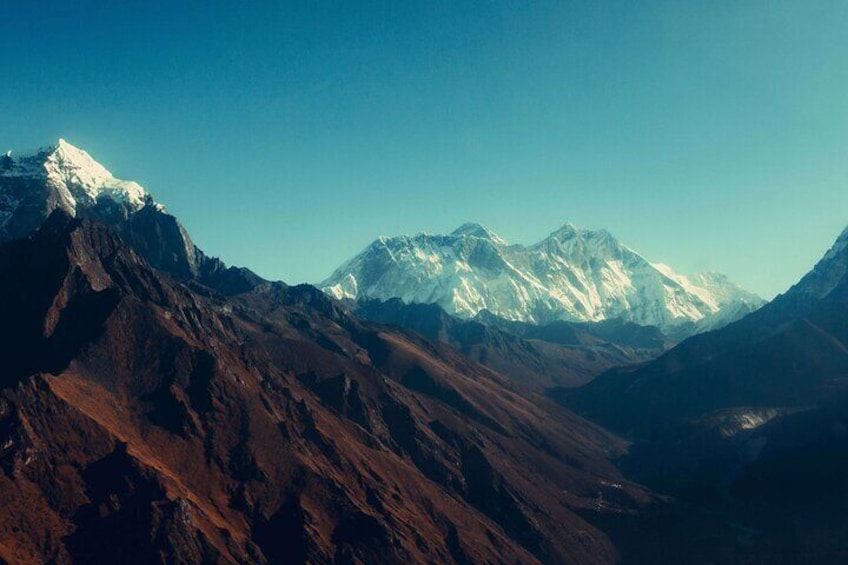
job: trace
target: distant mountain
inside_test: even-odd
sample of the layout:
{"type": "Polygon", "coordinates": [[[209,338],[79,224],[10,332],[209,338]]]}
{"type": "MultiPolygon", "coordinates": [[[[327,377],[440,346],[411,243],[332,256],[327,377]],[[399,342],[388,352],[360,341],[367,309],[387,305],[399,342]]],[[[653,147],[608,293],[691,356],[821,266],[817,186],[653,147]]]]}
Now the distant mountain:
{"type": "Polygon", "coordinates": [[[614,563],[817,562],[842,562],[847,552],[848,442],[848,229],[811,273],[776,301],[717,331],[705,332],[648,363],[668,345],[662,330],[676,335],[716,327],[760,303],[718,275],[681,276],[645,260],[604,233],[566,227],[529,249],[508,244],[481,226],[468,224],[450,236],[380,239],[324,290],[345,299],[356,298],[351,308],[314,287],[267,282],[246,269],[228,268],[195,247],[182,225],[136,183],[117,179],[82,150],[62,141],[32,154],[0,156],[0,326],[3,348],[0,380],[0,563],[614,563]],[[368,290],[399,286],[407,293],[384,302],[367,298],[368,290]],[[627,443],[567,407],[628,436],[627,443]],[[618,363],[638,364],[607,371],[584,387],[572,388],[618,363]],[[637,483],[677,496],[674,502],[637,483]]]}
{"type": "Polygon", "coordinates": [[[497,373],[465,359],[447,346],[353,318],[314,287],[264,283],[232,297],[155,269],[102,223],[71,217],[60,208],[31,236],[0,244],[0,325],[4,339],[0,394],[0,563],[615,563],[621,555],[610,537],[592,524],[630,521],[655,499],[649,492],[623,478],[608,459],[624,452],[622,441],[497,373]]]}
{"type": "Polygon", "coordinates": [[[543,326],[500,319],[486,311],[482,312],[473,320],[463,320],[449,314],[437,304],[406,304],[396,298],[385,302],[377,300],[362,300],[354,303],[354,313],[362,318],[411,330],[430,339],[448,344],[467,357],[481,364],[539,390],[554,386],[574,386],[583,384],[611,367],[634,364],[653,359],[666,350],[668,342],[658,329],[614,320],[592,323],[554,322],[543,326]]]}
{"type": "Polygon", "coordinates": [[[640,366],[608,371],[579,389],[560,389],[551,394],[570,409],[631,439],[631,454],[621,462],[630,477],[678,497],[690,507],[689,516],[713,517],[709,527],[700,522],[686,536],[712,531],[713,562],[790,563],[839,563],[848,555],[848,519],[844,511],[848,501],[848,343],[848,230],[844,231],[816,266],[788,291],[754,313],[722,329],[689,338],[654,361],[640,366]],[[728,524],[734,524],[722,537],[716,533],[728,524]]]}
{"type": "Polygon", "coordinates": [[[750,315],[717,331],[692,337],[649,364],[633,369],[614,370],[581,389],[568,392],[569,404],[617,430],[628,433],[644,433],[667,424],[702,416],[713,410],[740,406],[775,407],[800,407],[817,405],[841,387],[848,369],[848,235],[847,229],[813,269],[784,294],[750,315]]]}
{"type": "Polygon", "coordinates": [[[448,235],[421,234],[416,236],[381,237],[358,255],[344,264],[319,286],[335,298],[388,300],[397,297],[406,303],[433,303],[462,318],[472,318],[484,309],[504,319],[539,324],[560,320],[584,322],[618,319],[646,326],[658,326],[669,335],[676,337],[722,326],[754,310],[764,303],[760,298],[739,288],[722,275],[701,274],[690,277],[677,274],[665,265],[651,263],[603,230],[583,230],[567,224],[534,246],[511,245],[481,225],[468,223],[448,235]]]}
{"type": "Polygon", "coordinates": [[[183,226],[158,203],[138,183],[118,179],[86,152],[61,139],[57,144],[45,147],[29,155],[18,156],[8,153],[0,159],[0,242],[27,236],[39,227],[54,210],[62,210],[73,217],[94,219],[109,226],[155,267],[184,279],[196,279],[225,293],[244,291],[261,282],[260,278],[246,269],[227,268],[220,260],[207,256],[195,246],[183,226]]]}

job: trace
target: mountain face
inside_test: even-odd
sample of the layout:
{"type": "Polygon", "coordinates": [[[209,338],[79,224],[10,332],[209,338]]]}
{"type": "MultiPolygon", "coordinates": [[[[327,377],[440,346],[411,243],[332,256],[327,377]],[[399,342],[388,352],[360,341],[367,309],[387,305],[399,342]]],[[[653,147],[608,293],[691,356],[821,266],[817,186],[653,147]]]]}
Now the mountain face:
{"type": "Polygon", "coordinates": [[[800,281],[780,297],[779,306],[785,310],[789,303],[797,303],[799,311],[803,311],[804,307],[808,307],[825,298],[840,286],[845,284],[848,273],[848,228],[846,228],[837,239],[834,244],[810,272],[805,275],[800,281]]]}
{"type": "Polygon", "coordinates": [[[183,226],[158,203],[137,183],[116,178],[86,152],[61,139],[57,144],[43,148],[33,154],[18,157],[8,153],[0,159],[0,242],[28,236],[37,229],[54,210],[61,210],[73,217],[93,219],[108,225],[155,267],[184,279],[195,279],[224,292],[243,292],[262,281],[259,277],[245,269],[229,269],[217,259],[208,257],[194,245],[183,226]]]}
{"type": "Polygon", "coordinates": [[[621,555],[609,536],[592,524],[629,519],[654,500],[649,492],[623,478],[608,459],[624,452],[623,442],[501,375],[467,360],[446,346],[354,319],[316,288],[263,282],[244,292],[227,294],[155,268],[104,225],[59,208],[30,236],[0,245],[0,324],[5,341],[0,394],[0,563],[277,563],[281,562],[350,563],[456,562],[461,563],[612,563],[621,555]]]}
{"type": "Polygon", "coordinates": [[[582,230],[568,224],[534,246],[511,245],[478,224],[465,224],[449,235],[429,235],[382,237],[334,272],[320,287],[335,298],[388,300],[396,297],[407,303],[435,303],[454,315],[469,319],[485,310],[505,319],[540,324],[558,320],[591,322],[617,318],[643,325],[658,326],[674,337],[721,326],[761,306],[764,301],[742,290],[721,275],[703,274],[687,277],[675,273],[667,266],[651,263],[604,231],[582,230]]]}
{"type": "Polygon", "coordinates": [[[666,423],[699,417],[710,411],[738,406],[815,406],[828,397],[848,370],[848,331],[844,322],[848,317],[845,300],[848,295],[848,229],[813,269],[788,291],[754,313],[718,331],[692,337],[651,363],[637,368],[614,371],[581,389],[568,394],[571,403],[616,429],[625,432],[643,432],[666,423]]]}
{"type": "Polygon", "coordinates": [[[437,304],[406,304],[397,298],[384,302],[377,300],[361,300],[353,304],[355,314],[362,318],[411,330],[430,339],[446,343],[468,358],[541,391],[554,386],[572,387],[586,383],[599,374],[613,367],[636,364],[654,359],[667,349],[668,343],[657,328],[640,326],[615,320],[593,323],[553,322],[546,325],[537,325],[500,319],[484,311],[471,320],[463,320],[448,314],[437,304]]]}
{"type": "Polygon", "coordinates": [[[845,534],[848,529],[844,509],[848,503],[848,355],[848,229],[813,269],[788,291],[754,313],[722,329],[688,339],[654,361],[638,367],[611,370],[581,388],[555,391],[554,396],[569,408],[633,440],[633,446],[622,464],[628,475],[689,503],[699,515],[716,517],[718,522],[738,524],[734,533],[711,545],[725,549],[714,561],[840,563],[848,551],[845,534]],[[746,531],[743,547],[733,539],[746,531]]]}

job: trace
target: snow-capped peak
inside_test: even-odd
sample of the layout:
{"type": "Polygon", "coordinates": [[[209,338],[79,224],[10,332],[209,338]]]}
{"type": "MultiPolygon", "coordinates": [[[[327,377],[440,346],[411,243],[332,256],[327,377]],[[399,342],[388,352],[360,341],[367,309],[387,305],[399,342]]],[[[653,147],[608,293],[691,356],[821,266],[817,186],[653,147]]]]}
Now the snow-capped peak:
{"type": "Polygon", "coordinates": [[[549,238],[555,238],[560,239],[573,237],[584,230],[572,223],[567,222],[559,228],[550,234],[549,238]]]}
{"type": "Polygon", "coordinates": [[[138,183],[117,178],[101,164],[96,161],[85,151],[60,138],[57,143],[40,149],[33,154],[15,157],[10,150],[6,155],[11,161],[11,165],[0,172],[1,176],[45,179],[49,187],[55,191],[57,199],[61,206],[74,214],[78,206],[90,207],[103,198],[108,198],[114,202],[124,204],[132,211],[138,210],[150,202],[147,192],[138,183]]]}
{"type": "Polygon", "coordinates": [[[472,222],[466,222],[450,234],[453,236],[468,236],[491,240],[496,243],[505,245],[507,242],[490,230],[478,223],[472,222]]]}
{"type": "Polygon", "coordinates": [[[824,261],[830,260],[840,254],[848,245],[848,227],[846,227],[841,233],[833,245],[823,258],[824,261]]]}
{"type": "Polygon", "coordinates": [[[809,272],[795,285],[787,291],[786,295],[804,295],[816,299],[820,299],[826,296],[845,280],[848,275],[848,226],[841,233],[832,246],[816,264],[813,269],[809,272]]]}
{"type": "Polygon", "coordinates": [[[579,227],[572,223],[567,223],[552,233],[544,240],[536,245],[542,245],[548,242],[553,242],[562,243],[574,240],[582,242],[594,242],[593,245],[611,245],[617,247],[624,247],[619,241],[614,238],[610,232],[604,229],[587,229],[579,227]]]}
{"type": "Polygon", "coordinates": [[[83,150],[60,138],[57,143],[30,152],[14,153],[10,151],[0,157],[0,241],[28,235],[53,211],[58,208],[75,217],[85,216],[107,221],[126,219],[142,210],[166,211],[138,183],[117,178],[112,173],[83,150]]]}
{"type": "Polygon", "coordinates": [[[422,234],[412,237],[383,238],[343,265],[319,286],[337,298],[374,298],[384,300],[397,297],[408,303],[436,303],[455,315],[471,318],[484,309],[504,318],[534,323],[546,323],[554,320],[591,321],[620,318],[642,324],[671,328],[690,323],[707,324],[724,317],[726,311],[737,317],[759,306],[763,302],[721,277],[710,275],[682,276],[663,264],[653,264],[617,240],[606,230],[585,230],[568,223],[534,246],[507,245],[489,230],[475,223],[467,223],[447,236],[422,234]]]}
{"type": "Polygon", "coordinates": [[[60,138],[57,146],[47,157],[44,164],[49,179],[58,185],[66,187],[77,200],[82,199],[92,203],[102,196],[106,196],[118,202],[125,202],[133,209],[138,209],[144,206],[146,191],[137,183],[116,178],[102,165],[96,161],[85,151],[60,138]]]}

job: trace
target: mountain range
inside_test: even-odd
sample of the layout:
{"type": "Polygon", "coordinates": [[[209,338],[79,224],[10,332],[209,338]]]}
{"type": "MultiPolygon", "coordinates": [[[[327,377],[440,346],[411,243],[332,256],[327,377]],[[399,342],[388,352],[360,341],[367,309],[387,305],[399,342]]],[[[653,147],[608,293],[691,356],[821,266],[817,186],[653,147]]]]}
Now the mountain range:
{"type": "Polygon", "coordinates": [[[680,337],[722,326],[760,307],[764,302],[752,293],[743,290],[719,273],[701,273],[688,277],[676,273],[665,265],[650,262],[603,230],[584,230],[568,223],[539,243],[528,247],[507,242],[479,224],[467,223],[448,235],[421,234],[414,236],[380,237],[359,254],[341,266],[318,286],[337,299],[400,299],[406,303],[431,303],[439,305],[450,314],[469,319],[484,311],[509,320],[540,324],[556,321],[594,322],[615,319],[660,328],[670,336],[680,337]]]}
{"type": "Polygon", "coordinates": [[[615,370],[570,394],[575,404],[579,404],[613,428],[631,435],[649,433],[681,421],[705,416],[712,411],[749,405],[767,408],[814,406],[827,399],[840,388],[843,376],[848,370],[848,357],[844,343],[847,338],[844,300],[848,286],[848,231],[846,230],[810,272],[795,285],[756,312],[718,331],[692,337],[649,364],[631,369],[615,370]]]}
{"type": "Polygon", "coordinates": [[[557,322],[541,325],[505,320],[483,311],[472,320],[464,320],[449,314],[436,304],[407,304],[396,298],[385,302],[377,300],[362,300],[351,303],[352,311],[360,318],[394,326],[449,345],[468,358],[541,391],[557,386],[572,387],[584,384],[610,368],[653,360],[671,345],[658,328],[613,320],[591,323],[557,322]]]}
{"type": "Polygon", "coordinates": [[[0,563],[684,563],[840,563],[848,553],[848,482],[848,229],[800,282],[766,305],[718,275],[683,276],[644,259],[607,233],[566,227],[532,247],[510,245],[475,223],[447,236],[383,237],[335,273],[321,288],[268,281],[246,269],[228,266],[198,249],[177,219],[135,182],[119,180],[82,150],[62,141],[27,156],[0,157],[0,315],[4,352],[0,379],[0,563]]]}
{"type": "MultiPolygon", "coordinates": [[[[620,463],[631,477],[688,502],[692,513],[714,517],[713,529],[735,523],[736,535],[744,530],[747,559],[754,562],[807,563],[839,563],[848,555],[845,533],[848,529],[844,509],[848,501],[848,331],[848,230],[844,231],[817,264],[797,284],[754,313],[719,330],[692,337],[649,363],[610,370],[579,388],[549,390],[549,394],[567,407],[631,440],[630,455],[620,463]]],[[[717,561],[726,561],[741,553],[737,541],[713,542],[717,561]]]]}
{"type": "Polygon", "coordinates": [[[545,398],[538,389],[466,358],[443,343],[362,320],[314,287],[266,281],[245,269],[227,267],[196,248],[180,223],[137,184],[116,179],[84,152],[63,141],[26,158],[4,157],[0,179],[2,210],[0,260],[0,318],[5,349],[0,394],[0,563],[276,563],[280,562],[345,563],[455,562],[460,563],[613,563],[631,541],[613,529],[667,504],[659,496],[622,476],[611,461],[626,449],[621,440],[545,398]]]}

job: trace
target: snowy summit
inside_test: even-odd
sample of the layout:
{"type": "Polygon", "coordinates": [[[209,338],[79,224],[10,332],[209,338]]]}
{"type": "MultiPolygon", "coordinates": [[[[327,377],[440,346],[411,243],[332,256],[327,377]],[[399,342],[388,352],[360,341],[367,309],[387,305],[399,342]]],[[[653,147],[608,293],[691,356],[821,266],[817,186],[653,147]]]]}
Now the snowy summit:
{"type": "Polygon", "coordinates": [[[10,237],[23,235],[54,209],[61,208],[73,216],[77,216],[83,211],[98,209],[118,210],[124,216],[130,215],[149,205],[161,210],[162,206],[154,202],[143,188],[136,182],[119,179],[86,152],[60,138],[58,143],[40,149],[29,155],[17,156],[9,150],[0,162],[0,236],[10,237]]]}
{"type": "Polygon", "coordinates": [[[595,321],[617,318],[667,330],[689,325],[704,330],[727,323],[759,307],[763,302],[760,298],[739,288],[722,275],[709,273],[686,276],[675,273],[669,266],[652,263],[617,240],[607,230],[585,230],[568,223],[542,241],[532,246],[511,245],[479,224],[467,223],[448,235],[420,234],[416,236],[381,237],[337,270],[319,286],[338,299],[381,299],[399,298],[408,303],[437,303],[448,312],[469,319],[486,310],[503,318],[541,324],[556,320],[595,321]]]}

